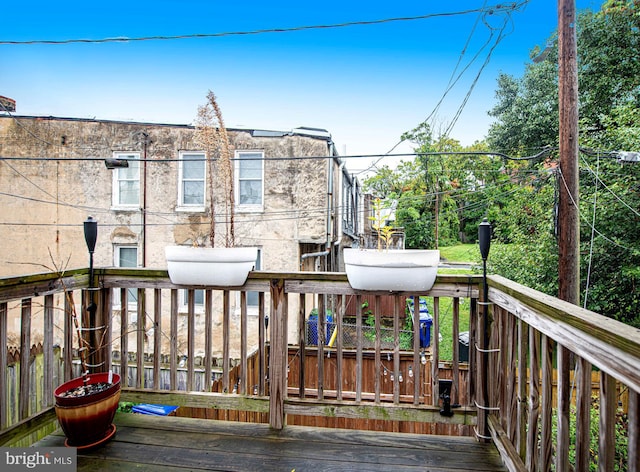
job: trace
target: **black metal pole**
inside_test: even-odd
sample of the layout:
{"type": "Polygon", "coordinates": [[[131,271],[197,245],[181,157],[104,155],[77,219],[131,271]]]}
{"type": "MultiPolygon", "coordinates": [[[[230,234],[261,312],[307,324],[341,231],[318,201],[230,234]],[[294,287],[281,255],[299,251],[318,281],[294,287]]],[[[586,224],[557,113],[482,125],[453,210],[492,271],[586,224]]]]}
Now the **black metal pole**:
{"type": "Polygon", "coordinates": [[[490,249],[492,226],[485,217],[478,228],[478,232],[480,251],[483,262],[483,300],[482,298],[483,307],[482,360],[482,377],[483,381],[481,386],[483,395],[483,402],[484,402],[482,414],[484,421],[482,421],[483,429],[482,434],[485,438],[489,438],[489,431],[487,417],[489,395],[488,394],[488,357],[489,335],[488,289],[487,278],[487,261],[490,249]]]}
{"type": "MultiPolygon", "coordinates": [[[[94,279],[93,256],[97,239],[97,221],[90,216],[84,221],[84,232],[85,240],[89,253],[89,302],[86,310],[88,314],[88,323],[90,328],[95,328],[95,314],[97,310],[97,305],[94,299],[94,279]]],[[[90,346],[95,337],[95,334],[92,330],[88,340],[90,346]]],[[[87,380],[85,375],[85,385],[87,380]]]]}

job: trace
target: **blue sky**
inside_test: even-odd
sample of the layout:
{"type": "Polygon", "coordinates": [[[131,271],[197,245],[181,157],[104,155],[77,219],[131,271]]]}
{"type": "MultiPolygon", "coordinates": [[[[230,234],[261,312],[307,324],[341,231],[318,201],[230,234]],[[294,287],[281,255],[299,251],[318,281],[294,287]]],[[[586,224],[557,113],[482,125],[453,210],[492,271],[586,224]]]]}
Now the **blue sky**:
{"type": "MultiPolygon", "coordinates": [[[[485,137],[491,119],[487,114],[495,102],[496,80],[500,72],[521,76],[534,46],[542,46],[557,27],[557,1],[533,0],[508,13],[494,9],[500,2],[490,0],[365,2],[327,0],[323,2],[277,1],[245,1],[241,2],[157,0],[93,2],[22,1],[3,5],[3,24],[0,34],[0,94],[17,100],[17,115],[42,115],[191,124],[209,89],[216,92],[227,126],[286,130],[301,126],[324,128],[330,132],[340,154],[385,154],[400,141],[400,136],[431,115],[442,98],[431,123],[433,128],[443,130],[454,124],[449,135],[466,145],[485,137]],[[493,14],[478,12],[337,28],[309,29],[291,32],[164,40],[68,44],[5,44],[1,42],[190,35],[347,23],[461,12],[494,7],[493,14]],[[461,76],[443,99],[453,74],[461,76]],[[492,47],[488,64],[482,67],[492,47]],[[503,38],[495,44],[501,30],[503,38]]],[[[577,9],[600,9],[601,0],[576,0],[577,9]]],[[[397,147],[394,152],[410,151],[406,143],[397,147]]],[[[359,161],[347,164],[357,171],[359,161]]]]}

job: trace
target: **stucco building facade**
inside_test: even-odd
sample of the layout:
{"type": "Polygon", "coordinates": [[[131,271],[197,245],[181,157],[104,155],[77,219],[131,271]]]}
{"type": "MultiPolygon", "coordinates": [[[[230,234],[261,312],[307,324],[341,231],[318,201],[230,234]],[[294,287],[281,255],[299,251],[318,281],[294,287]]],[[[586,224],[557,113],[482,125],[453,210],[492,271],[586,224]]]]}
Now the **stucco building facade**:
{"type": "MultiPolygon", "coordinates": [[[[212,214],[210,202],[213,197],[217,239],[225,232],[221,229],[228,220],[221,188],[215,176],[209,175],[207,157],[195,142],[193,126],[34,116],[0,115],[0,237],[3,243],[0,277],[45,271],[52,268],[87,267],[88,255],[83,237],[83,222],[89,215],[98,220],[98,239],[94,257],[95,266],[166,268],[164,247],[176,244],[208,244],[212,214]],[[111,167],[125,160],[129,167],[111,167]]],[[[235,187],[235,242],[237,246],[258,246],[257,269],[278,271],[319,270],[341,270],[340,253],[343,246],[350,246],[357,238],[362,220],[358,182],[349,176],[335,150],[330,134],[326,130],[300,128],[288,131],[228,129],[232,152],[235,187]]],[[[9,317],[9,332],[20,326],[9,317]]],[[[290,332],[295,334],[296,326],[291,325],[290,332]]]]}

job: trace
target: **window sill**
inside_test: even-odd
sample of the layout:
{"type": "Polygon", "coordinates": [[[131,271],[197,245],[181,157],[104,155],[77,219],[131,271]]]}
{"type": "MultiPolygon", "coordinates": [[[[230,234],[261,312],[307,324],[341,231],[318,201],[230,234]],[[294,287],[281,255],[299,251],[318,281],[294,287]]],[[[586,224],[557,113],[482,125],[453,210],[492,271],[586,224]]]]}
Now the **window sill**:
{"type": "Polygon", "coordinates": [[[205,213],[207,209],[203,206],[179,206],[175,208],[175,211],[181,213],[205,213]]]}

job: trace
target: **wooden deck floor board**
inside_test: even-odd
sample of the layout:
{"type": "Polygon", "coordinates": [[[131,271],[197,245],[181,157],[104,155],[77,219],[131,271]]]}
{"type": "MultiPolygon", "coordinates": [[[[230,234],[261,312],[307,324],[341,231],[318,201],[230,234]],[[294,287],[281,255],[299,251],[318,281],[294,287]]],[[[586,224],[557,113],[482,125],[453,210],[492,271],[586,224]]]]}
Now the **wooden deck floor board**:
{"type": "MultiPolygon", "coordinates": [[[[115,422],[118,428],[116,435],[109,443],[94,451],[78,452],[78,471],[115,470],[157,470],[161,472],[172,472],[181,470],[266,471],[379,471],[383,472],[450,471],[505,471],[494,445],[478,443],[471,438],[462,438],[394,433],[369,432],[289,426],[282,431],[274,431],[265,425],[182,418],[124,414],[118,414],[115,422]]],[[[58,432],[42,440],[38,446],[61,446],[65,438],[58,432]]]]}

